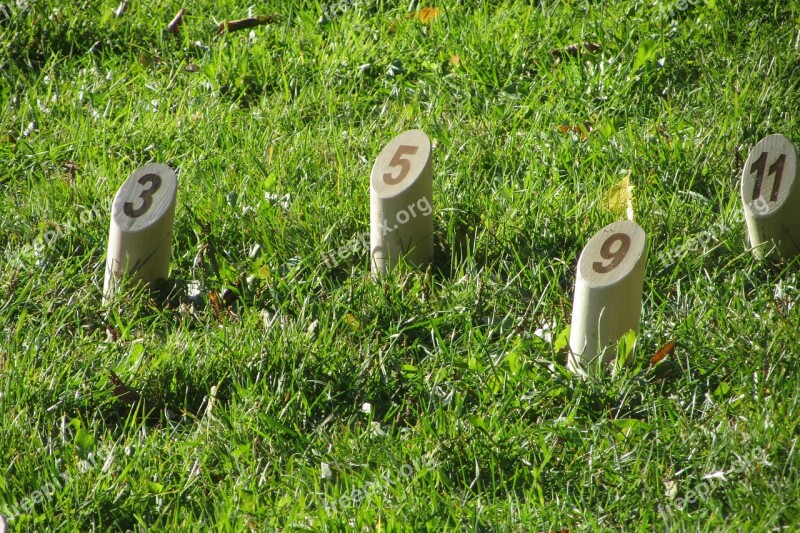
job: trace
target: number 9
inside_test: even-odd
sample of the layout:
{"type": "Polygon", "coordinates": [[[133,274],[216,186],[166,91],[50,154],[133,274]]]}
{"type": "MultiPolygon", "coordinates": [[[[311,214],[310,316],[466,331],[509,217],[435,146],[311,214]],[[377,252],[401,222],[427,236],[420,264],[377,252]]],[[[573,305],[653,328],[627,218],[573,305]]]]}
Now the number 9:
{"type": "Polygon", "coordinates": [[[598,261],[594,262],[592,266],[594,271],[601,274],[605,274],[610,272],[616,268],[624,259],[630,248],[631,242],[630,236],[624,233],[615,233],[606,240],[601,247],[600,254],[603,259],[610,260],[610,263],[604,265],[603,263],[598,261]],[[615,252],[610,251],[615,242],[620,243],[615,252]]]}

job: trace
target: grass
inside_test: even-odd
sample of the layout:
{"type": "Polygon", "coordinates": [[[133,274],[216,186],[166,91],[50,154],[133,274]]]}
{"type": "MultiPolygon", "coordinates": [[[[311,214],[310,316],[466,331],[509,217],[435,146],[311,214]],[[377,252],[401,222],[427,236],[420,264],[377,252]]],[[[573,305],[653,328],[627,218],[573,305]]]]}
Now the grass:
{"type": "Polygon", "coordinates": [[[583,1],[439,3],[440,16],[425,25],[407,15],[419,7],[372,1],[344,2],[340,15],[319,23],[325,5],[312,1],[259,3],[252,14],[277,14],[275,23],[214,38],[217,23],[248,16],[248,6],[227,0],[193,2],[178,36],[162,31],[182,4],[132,2],[124,16],[113,17],[117,2],[40,0],[0,11],[0,469],[0,509],[12,530],[469,530],[473,531],[719,529],[758,531],[793,529],[800,520],[797,431],[800,409],[798,263],[755,259],[748,249],[737,182],[749,148],[767,133],[780,132],[799,142],[798,53],[800,3],[751,0],[682,3],[665,17],[653,2],[626,0],[607,4],[583,1]],[[628,172],[634,189],[636,218],[650,238],[642,317],[634,365],[618,374],[585,380],[566,372],[555,344],[569,324],[576,258],[594,232],[620,217],[602,199],[628,172]],[[370,279],[366,249],[330,269],[321,259],[368,229],[368,177],[373,159],[393,136],[409,128],[421,128],[433,139],[436,261],[427,273],[400,269],[381,282],[370,279]],[[170,164],[180,176],[170,281],[180,290],[198,281],[204,295],[232,290],[236,300],[230,311],[131,289],[104,307],[101,296],[110,200],[127,175],[148,161],[170,164]],[[657,349],[671,338],[679,342],[670,364],[680,367],[679,377],[645,384],[637,376],[657,349]],[[580,41],[599,43],[601,50],[559,60],[550,52],[580,41]],[[111,372],[158,410],[120,399],[111,372]],[[689,251],[687,241],[713,229],[713,241],[689,251]],[[585,122],[593,127],[586,137],[558,129],[585,122]],[[668,265],[658,255],[677,251],[668,265]],[[554,337],[535,333],[547,324],[554,337]]]}

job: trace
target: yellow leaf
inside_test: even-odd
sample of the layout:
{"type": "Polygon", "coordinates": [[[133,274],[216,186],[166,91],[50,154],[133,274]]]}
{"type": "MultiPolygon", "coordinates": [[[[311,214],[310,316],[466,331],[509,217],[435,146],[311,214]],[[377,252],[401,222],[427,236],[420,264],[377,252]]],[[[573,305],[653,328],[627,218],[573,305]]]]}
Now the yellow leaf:
{"type": "Polygon", "coordinates": [[[611,188],[606,195],[605,200],[607,208],[613,212],[623,213],[624,212],[629,220],[634,221],[633,194],[634,187],[630,183],[630,172],[621,180],[611,188]]]}
{"type": "Polygon", "coordinates": [[[461,64],[461,57],[458,55],[451,55],[450,57],[450,61],[453,66],[457,66],[461,64]]]}
{"type": "Polygon", "coordinates": [[[440,12],[438,8],[432,7],[434,8],[425,8],[421,9],[417,12],[416,17],[421,24],[426,24],[434,20],[439,16],[440,12]]]}

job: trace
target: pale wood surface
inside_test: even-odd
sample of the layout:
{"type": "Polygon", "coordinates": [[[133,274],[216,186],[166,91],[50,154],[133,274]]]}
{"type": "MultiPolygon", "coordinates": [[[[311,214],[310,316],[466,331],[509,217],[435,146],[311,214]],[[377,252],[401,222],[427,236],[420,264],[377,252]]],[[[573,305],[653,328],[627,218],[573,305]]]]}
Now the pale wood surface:
{"type": "Polygon", "coordinates": [[[595,372],[599,367],[598,362],[609,363],[616,357],[616,348],[618,340],[629,331],[638,332],[641,309],[641,301],[647,253],[647,240],[645,232],[634,222],[625,220],[612,223],[599,231],[590,239],[580,256],[577,268],[569,346],[571,353],[568,361],[570,370],[595,372]]]}
{"type": "Polygon", "coordinates": [[[431,144],[427,135],[420,130],[410,130],[400,134],[390,141],[379,154],[372,169],[370,181],[370,251],[372,271],[377,274],[386,273],[396,265],[400,257],[404,256],[409,264],[422,267],[433,259],[433,182],[431,144]]]}
{"type": "Polygon", "coordinates": [[[162,164],[148,164],[134,171],[119,189],[112,204],[104,287],[104,300],[110,298],[119,287],[119,283],[124,277],[147,284],[168,276],[177,189],[177,177],[171,168],[162,164]]]}
{"type": "Polygon", "coordinates": [[[797,157],[796,148],[792,141],[779,133],[765,137],[753,147],[743,168],[741,179],[741,193],[749,241],[755,256],[760,257],[775,245],[783,258],[790,259],[800,253],[800,193],[797,186],[797,157]]]}

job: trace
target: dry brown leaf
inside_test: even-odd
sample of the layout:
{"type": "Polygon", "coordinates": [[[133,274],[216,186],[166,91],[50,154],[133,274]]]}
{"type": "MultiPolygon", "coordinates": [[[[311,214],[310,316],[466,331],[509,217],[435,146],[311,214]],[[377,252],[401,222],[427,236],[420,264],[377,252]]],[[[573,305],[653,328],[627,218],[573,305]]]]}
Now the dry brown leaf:
{"type": "Polygon", "coordinates": [[[68,173],[68,177],[69,181],[73,182],[75,181],[76,173],[79,169],[79,166],[73,161],[68,160],[62,162],[63,167],[68,173]]]}
{"type": "Polygon", "coordinates": [[[265,16],[260,16],[231,21],[224,21],[217,26],[216,36],[226,32],[232,32],[244,29],[247,29],[276,22],[278,19],[278,15],[267,15],[265,16]]]}
{"type": "Polygon", "coordinates": [[[106,327],[106,329],[107,337],[110,342],[116,342],[118,339],[120,335],[118,330],[109,324],[106,327]]]}
{"type": "Polygon", "coordinates": [[[155,56],[150,56],[143,53],[139,55],[139,60],[141,65],[147,67],[154,64],[159,65],[162,63],[161,57],[157,55],[155,56]]]}
{"type": "Polygon", "coordinates": [[[208,296],[209,302],[215,317],[218,323],[222,323],[223,307],[221,300],[217,292],[212,290],[213,291],[209,291],[208,296]]]}
{"type": "Polygon", "coordinates": [[[668,342],[664,345],[650,358],[649,363],[650,365],[654,365],[673,353],[675,349],[677,341],[673,340],[668,342]]]}
{"type": "Polygon", "coordinates": [[[181,8],[177,13],[173,19],[169,22],[167,26],[167,30],[177,36],[179,33],[180,27],[183,21],[183,18],[186,13],[186,8],[181,8]]]}
{"type": "Polygon", "coordinates": [[[585,139],[592,130],[592,124],[587,121],[582,124],[570,126],[565,125],[559,126],[558,130],[562,133],[575,133],[579,135],[581,139],[585,139]]]}

